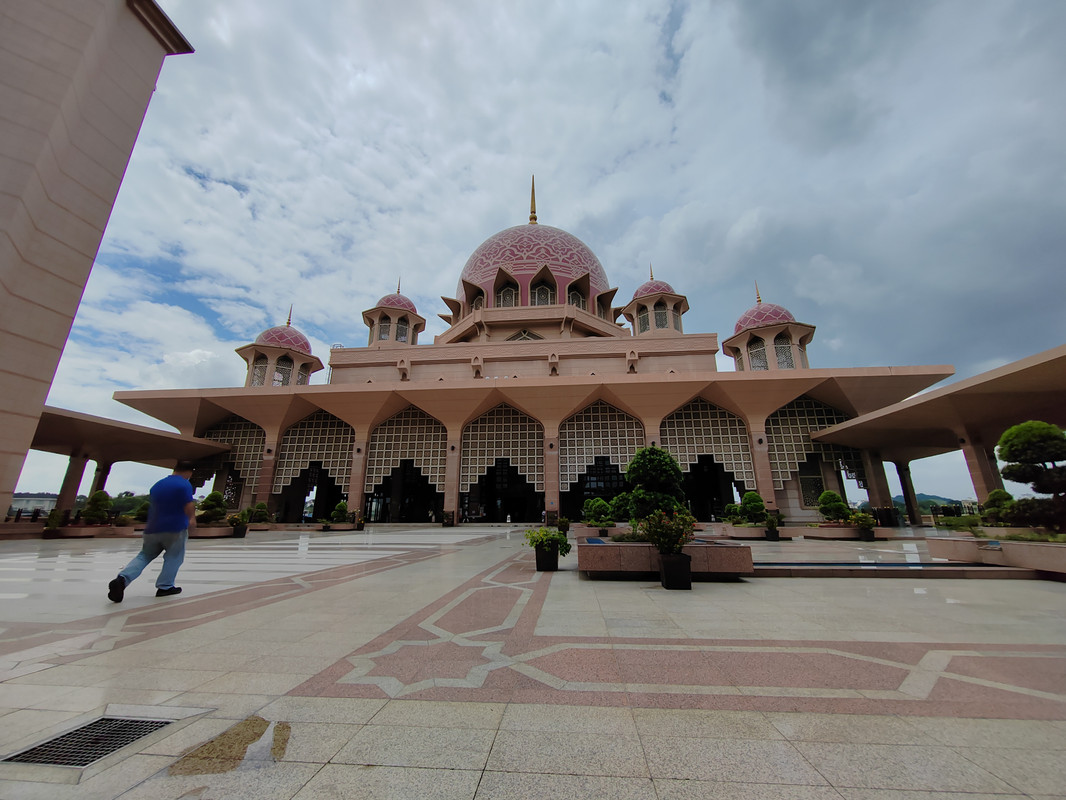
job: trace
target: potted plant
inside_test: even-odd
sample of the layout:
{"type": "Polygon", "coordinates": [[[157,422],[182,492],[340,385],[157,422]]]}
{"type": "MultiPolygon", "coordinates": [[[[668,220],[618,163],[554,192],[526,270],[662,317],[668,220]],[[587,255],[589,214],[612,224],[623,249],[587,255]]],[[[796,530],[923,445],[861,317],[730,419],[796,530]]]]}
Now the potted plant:
{"type": "Polygon", "coordinates": [[[765,538],[769,541],[780,541],[779,530],[780,518],[775,514],[767,514],[764,522],[765,528],[765,538]]]}
{"type": "Polygon", "coordinates": [[[353,517],[354,529],[357,531],[363,531],[365,527],[365,519],[363,515],[362,511],[357,511],[351,516],[353,517]]]}
{"type": "Polygon", "coordinates": [[[875,541],[874,529],[876,522],[875,518],[870,514],[862,512],[857,512],[852,517],[852,521],[859,530],[859,540],[870,542],[875,541]]]}
{"type": "Polygon", "coordinates": [[[556,522],[556,526],[559,531],[564,534],[568,533],[570,526],[570,522],[568,518],[564,517],[559,517],[556,522]]]}
{"type": "Polygon", "coordinates": [[[316,521],[321,525],[320,530],[325,531],[331,531],[331,523],[329,519],[324,518],[320,518],[316,521]]]}
{"type": "Polygon", "coordinates": [[[455,524],[455,512],[452,510],[444,510],[442,517],[442,527],[453,527],[455,524]]]}
{"type": "Polygon", "coordinates": [[[660,510],[638,521],[637,528],[644,538],[655,546],[660,555],[660,574],[662,586],[667,589],[691,589],[691,556],[682,552],[683,547],[694,539],[695,519],[685,509],[668,512],[660,510]]]}
{"type": "Polygon", "coordinates": [[[238,512],[227,517],[227,523],[231,526],[233,538],[245,538],[247,531],[247,512],[238,512]]]}
{"type": "Polygon", "coordinates": [[[536,571],[556,571],[558,567],[558,560],[560,556],[564,557],[571,551],[571,545],[565,533],[552,529],[542,527],[538,529],[526,529],[525,534],[525,545],[534,548],[536,557],[536,571]]]}

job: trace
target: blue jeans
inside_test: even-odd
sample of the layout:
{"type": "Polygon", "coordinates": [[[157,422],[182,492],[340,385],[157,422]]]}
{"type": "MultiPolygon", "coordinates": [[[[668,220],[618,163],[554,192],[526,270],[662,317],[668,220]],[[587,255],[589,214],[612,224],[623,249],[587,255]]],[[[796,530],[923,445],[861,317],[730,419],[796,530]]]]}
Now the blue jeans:
{"type": "Polygon", "coordinates": [[[140,575],[147,565],[162,553],[164,553],[163,567],[156,581],[157,589],[172,589],[178,571],[183,562],[188,529],[179,532],[144,534],[141,550],[118,575],[124,579],[127,586],[140,575]]]}

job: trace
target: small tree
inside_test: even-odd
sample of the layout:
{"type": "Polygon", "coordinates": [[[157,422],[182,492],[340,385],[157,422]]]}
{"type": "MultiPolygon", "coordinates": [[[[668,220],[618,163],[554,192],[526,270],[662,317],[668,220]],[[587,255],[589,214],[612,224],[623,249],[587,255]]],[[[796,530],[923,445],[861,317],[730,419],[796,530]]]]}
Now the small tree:
{"type": "Polygon", "coordinates": [[[1058,426],[1041,421],[1028,421],[1009,428],[1000,438],[997,449],[999,460],[1007,462],[1001,470],[1003,477],[1012,481],[1029,484],[1033,491],[1042,494],[1050,494],[1051,498],[1026,498],[1015,501],[1010,512],[1011,521],[1019,524],[1040,525],[1057,530],[1066,529],[1066,463],[1066,436],[1058,426]]]}
{"type": "Polygon", "coordinates": [[[765,502],[757,492],[750,491],[745,493],[741,499],[739,511],[741,516],[747,521],[752,523],[756,523],[764,521],[766,517],[765,502]]]}
{"type": "Polygon", "coordinates": [[[336,505],[331,514],[331,520],[335,523],[342,523],[347,522],[348,514],[348,507],[346,501],[339,501],[336,505]]]}
{"type": "Polygon", "coordinates": [[[1003,489],[995,489],[990,492],[983,505],[984,509],[982,516],[984,522],[991,523],[999,523],[1007,520],[1011,512],[1014,502],[1012,495],[1003,489]]]}
{"type": "Polygon", "coordinates": [[[199,504],[200,513],[196,515],[197,523],[209,524],[223,520],[227,515],[227,509],[224,498],[221,492],[213,491],[206,496],[199,504]]]}
{"type": "Polygon", "coordinates": [[[630,508],[631,518],[639,520],[658,510],[672,512],[683,508],[684,493],[682,487],[682,471],[677,461],[668,451],[655,447],[645,447],[637,451],[626,472],[626,480],[634,488],[630,493],[630,508]]]}
{"type": "Polygon", "coordinates": [[[249,522],[256,523],[265,523],[269,522],[269,514],[267,504],[264,502],[260,502],[249,509],[249,522]]]}
{"type": "Polygon", "coordinates": [[[818,498],[819,513],[828,521],[844,521],[850,518],[851,512],[848,506],[843,501],[840,495],[832,491],[824,491],[818,498]]]}
{"type": "Polygon", "coordinates": [[[81,516],[85,522],[92,524],[101,524],[107,522],[112,502],[106,491],[101,490],[92,494],[81,516]]]}
{"type": "Polygon", "coordinates": [[[613,521],[611,514],[611,508],[609,504],[601,498],[591,498],[585,501],[582,511],[584,521],[589,524],[595,526],[599,526],[613,521]]]}

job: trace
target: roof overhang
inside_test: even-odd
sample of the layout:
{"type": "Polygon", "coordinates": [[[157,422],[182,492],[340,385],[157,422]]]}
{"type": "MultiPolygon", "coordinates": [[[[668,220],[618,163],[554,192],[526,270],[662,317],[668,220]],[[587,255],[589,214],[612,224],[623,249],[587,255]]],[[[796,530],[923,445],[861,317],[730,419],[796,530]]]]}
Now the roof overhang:
{"type": "Polygon", "coordinates": [[[860,416],[811,435],[814,440],[878,451],[881,458],[888,461],[908,461],[958,450],[964,439],[992,448],[1006,429],[1017,423],[1035,419],[1066,426],[1066,344],[930,392],[860,416]]]}

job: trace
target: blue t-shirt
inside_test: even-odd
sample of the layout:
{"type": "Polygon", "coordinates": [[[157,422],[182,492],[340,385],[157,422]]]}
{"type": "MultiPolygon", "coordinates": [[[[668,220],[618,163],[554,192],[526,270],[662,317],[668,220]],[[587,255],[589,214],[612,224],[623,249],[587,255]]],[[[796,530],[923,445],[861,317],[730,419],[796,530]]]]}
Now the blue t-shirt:
{"type": "Polygon", "coordinates": [[[150,488],[150,508],[144,533],[173,533],[185,530],[188,526],[188,518],[184,510],[187,504],[194,501],[192,484],[180,475],[173,474],[162,479],[150,488]]]}

